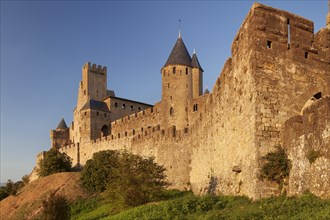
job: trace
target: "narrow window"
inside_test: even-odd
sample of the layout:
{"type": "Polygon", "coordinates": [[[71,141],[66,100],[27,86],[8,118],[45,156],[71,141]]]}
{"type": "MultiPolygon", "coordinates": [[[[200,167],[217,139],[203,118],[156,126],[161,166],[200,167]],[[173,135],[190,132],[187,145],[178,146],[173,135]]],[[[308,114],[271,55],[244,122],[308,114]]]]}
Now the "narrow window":
{"type": "Polygon", "coordinates": [[[313,97],[317,99],[317,100],[321,98],[322,98],[322,93],[320,92],[318,93],[313,96],[313,97]]]}
{"type": "Polygon", "coordinates": [[[125,109],[126,107],[125,103],[122,104],[122,109],[125,109]]]}
{"type": "Polygon", "coordinates": [[[86,117],[87,113],[87,112],[85,112],[84,114],[86,117]]]}
{"type": "Polygon", "coordinates": [[[141,109],[141,107],[138,107],[138,111],[142,110],[141,109]]]}
{"type": "Polygon", "coordinates": [[[176,67],[173,67],[173,74],[177,73],[176,72],[176,67]]]}
{"type": "Polygon", "coordinates": [[[173,108],[171,106],[170,111],[170,115],[172,116],[174,112],[173,108]]]}
{"type": "Polygon", "coordinates": [[[169,84],[168,82],[167,87],[170,88],[170,83],[169,84]]]}
{"type": "Polygon", "coordinates": [[[118,138],[120,138],[120,133],[118,133],[118,138]]]}
{"type": "Polygon", "coordinates": [[[269,50],[272,46],[272,41],[267,40],[267,48],[269,48],[269,50]]]}
{"type": "Polygon", "coordinates": [[[307,52],[305,52],[305,58],[308,59],[309,57],[309,53],[307,52]]]}
{"type": "Polygon", "coordinates": [[[186,68],[186,75],[188,75],[188,68],[186,68]]]}
{"type": "Polygon", "coordinates": [[[290,49],[290,28],[291,30],[290,23],[290,19],[287,19],[287,25],[288,39],[287,38],[288,45],[288,49],[290,49]]]}
{"type": "Polygon", "coordinates": [[[99,116],[99,112],[95,112],[97,113],[97,116],[99,116]]]}
{"type": "Polygon", "coordinates": [[[172,96],[170,96],[170,100],[172,100],[172,96]]]}
{"type": "Polygon", "coordinates": [[[135,135],[135,130],[133,128],[133,135],[135,135]]]}
{"type": "Polygon", "coordinates": [[[143,127],[141,127],[141,132],[143,132],[143,127]]]}
{"type": "Polygon", "coordinates": [[[131,111],[133,111],[133,105],[131,105],[130,108],[131,111]]]}
{"type": "Polygon", "coordinates": [[[125,136],[127,136],[127,131],[125,131],[125,136]]]}
{"type": "Polygon", "coordinates": [[[118,103],[116,101],[115,103],[115,107],[117,108],[118,107],[118,103]]]}
{"type": "Polygon", "coordinates": [[[86,90],[84,90],[84,95],[86,95],[86,90]]]}

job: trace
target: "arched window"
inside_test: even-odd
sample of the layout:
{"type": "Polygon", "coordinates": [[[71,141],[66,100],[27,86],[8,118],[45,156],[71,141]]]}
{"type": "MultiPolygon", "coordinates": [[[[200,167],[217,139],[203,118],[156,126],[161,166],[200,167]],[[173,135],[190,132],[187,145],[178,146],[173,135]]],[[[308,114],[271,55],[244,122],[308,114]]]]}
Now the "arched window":
{"type": "Polygon", "coordinates": [[[173,74],[177,73],[176,72],[176,67],[173,67],[173,74]]]}
{"type": "Polygon", "coordinates": [[[108,136],[110,134],[109,127],[106,125],[105,125],[101,128],[101,132],[102,136],[108,136]]]}
{"type": "Polygon", "coordinates": [[[170,110],[170,115],[172,116],[174,112],[173,107],[171,107],[170,110]]]}

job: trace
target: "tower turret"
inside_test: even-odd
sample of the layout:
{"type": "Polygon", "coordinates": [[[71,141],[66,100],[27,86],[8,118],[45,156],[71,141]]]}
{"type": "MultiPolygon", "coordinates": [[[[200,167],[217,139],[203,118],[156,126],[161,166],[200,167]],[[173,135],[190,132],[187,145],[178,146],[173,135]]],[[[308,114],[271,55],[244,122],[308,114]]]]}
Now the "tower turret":
{"type": "Polygon", "coordinates": [[[180,34],[174,46],[170,55],[161,71],[162,77],[162,91],[163,115],[164,124],[170,126],[174,125],[177,129],[181,129],[188,126],[188,111],[187,113],[188,105],[188,100],[192,98],[192,73],[191,58],[185,45],[182,39],[180,34]]]}
{"type": "Polygon", "coordinates": [[[192,57],[191,67],[192,65],[192,78],[193,94],[193,98],[196,98],[202,95],[203,93],[203,70],[199,62],[195,50],[192,57]]]}

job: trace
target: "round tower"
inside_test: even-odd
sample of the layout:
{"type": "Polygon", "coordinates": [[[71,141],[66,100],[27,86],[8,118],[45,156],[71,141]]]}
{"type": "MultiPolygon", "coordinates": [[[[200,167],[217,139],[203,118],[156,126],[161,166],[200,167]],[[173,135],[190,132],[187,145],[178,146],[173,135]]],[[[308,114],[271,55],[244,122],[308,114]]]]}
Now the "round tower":
{"type": "Polygon", "coordinates": [[[192,67],[191,62],[192,60],[184,43],[179,33],[179,36],[174,46],[170,55],[165,64],[161,70],[162,78],[162,88],[163,122],[165,127],[175,126],[179,130],[184,128],[188,126],[188,100],[192,98],[192,67]]]}

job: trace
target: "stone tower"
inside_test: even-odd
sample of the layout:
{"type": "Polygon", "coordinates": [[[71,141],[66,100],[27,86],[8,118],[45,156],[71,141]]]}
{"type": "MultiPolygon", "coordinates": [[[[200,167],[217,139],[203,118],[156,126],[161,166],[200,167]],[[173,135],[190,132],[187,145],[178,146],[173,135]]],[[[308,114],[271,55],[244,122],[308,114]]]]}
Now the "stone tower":
{"type": "Polygon", "coordinates": [[[100,117],[101,113],[106,112],[109,119],[108,109],[106,106],[106,104],[101,102],[106,96],[107,88],[107,68],[100,65],[92,64],[88,62],[82,68],[82,79],[79,86],[78,93],[78,98],[77,105],[74,111],[74,123],[72,127],[73,131],[70,139],[74,142],[81,142],[88,141],[100,137],[101,133],[101,128],[99,128],[102,121],[94,119],[100,117]]]}
{"type": "Polygon", "coordinates": [[[202,95],[203,93],[203,70],[200,65],[195,51],[194,52],[192,58],[192,63],[191,61],[192,69],[192,78],[193,94],[193,98],[196,98],[202,95]]]}
{"type": "Polygon", "coordinates": [[[191,64],[192,60],[184,43],[180,35],[179,36],[170,55],[166,62],[161,71],[162,77],[162,93],[163,115],[164,125],[171,126],[176,126],[176,129],[182,129],[188,126],[188,103],[187,101],[193,97],[192,76],[192,66],[191,64]]]}
{"type": "Polygon", "coordinates": [[[77,109],[79,110],[89,99],[100,101],[104,98],[106,97],[107,79],[107,68],[100,65],[97,66],[96,64],[90,65],[92,64],[88,62],[83,66],[82,71],[82,79],[79,86],[78,97],[77,109]]]}

